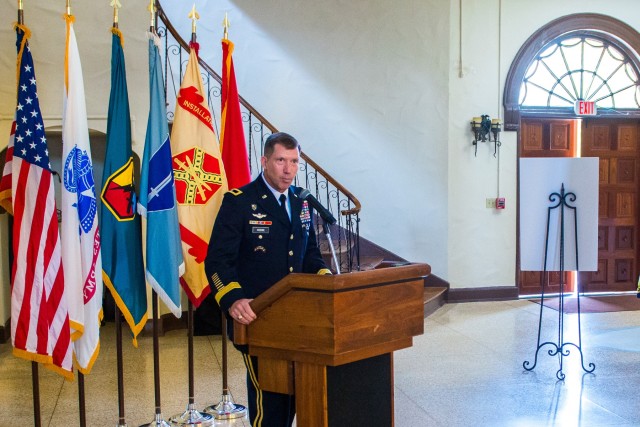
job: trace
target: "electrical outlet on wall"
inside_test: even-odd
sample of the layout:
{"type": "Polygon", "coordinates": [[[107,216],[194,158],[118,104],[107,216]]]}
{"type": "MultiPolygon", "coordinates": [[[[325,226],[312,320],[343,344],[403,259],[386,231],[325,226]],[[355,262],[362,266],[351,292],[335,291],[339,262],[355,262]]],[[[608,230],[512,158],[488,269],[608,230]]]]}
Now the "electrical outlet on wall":
{"type": "Polygon", "coordinates": [[[494,198],[486,198],[486,208],[493,209],[497,208],[496,207],[496,199],[494,198]]]}

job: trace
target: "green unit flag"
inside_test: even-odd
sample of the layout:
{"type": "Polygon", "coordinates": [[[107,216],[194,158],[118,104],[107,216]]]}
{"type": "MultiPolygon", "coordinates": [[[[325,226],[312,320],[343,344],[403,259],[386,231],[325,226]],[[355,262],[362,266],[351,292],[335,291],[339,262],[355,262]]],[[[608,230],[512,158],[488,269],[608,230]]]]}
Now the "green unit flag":
{"type": "Polygon", "coordinates": [[[135,345],[137,346],[136,337],[142,330],[147,320],[147,300],[142,248],[141,221],[136,212],[136,197],[134,179],[134,166],[131,145],[131,129],[122,35],[117,29],[113,29],[112,42],[111,82],[107,129],[107,140],[101,198],[102,259],[104,284],[109,288],[118,307],[132,330],[135,345]]]}

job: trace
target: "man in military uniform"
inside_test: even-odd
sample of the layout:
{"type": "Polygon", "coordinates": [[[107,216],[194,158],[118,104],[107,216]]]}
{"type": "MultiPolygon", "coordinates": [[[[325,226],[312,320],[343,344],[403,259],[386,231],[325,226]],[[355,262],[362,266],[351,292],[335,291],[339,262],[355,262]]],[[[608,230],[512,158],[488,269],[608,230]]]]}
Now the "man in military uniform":
{"type": "MultiPolygon", "coordinates": [[[[275,133],[267,138],[261,163],[263,171],[257,179],[240,189],[234,189],[225,194],[221,207],[215,222],[205,263],[205,269],[211,285],[215,290],[215,297],[223,312],[236,321],[247,325],[258,318],[248,303],[288,274],[294,272],[321,274],[330,273],[321,257],[312,223],[312,212],[307,202],[298,197],[301,188],[292,186],[298,170],[299,158],[299,145],[295,138],[285,133],[275,133]]],[[[244,354],[245,363],[247,367],[247,382],[250,418],[253,426],[281,427],[291,425],[295,414],[295,402],[292,396],[260,390],[257,374],[257,358],[244,354]]]]}

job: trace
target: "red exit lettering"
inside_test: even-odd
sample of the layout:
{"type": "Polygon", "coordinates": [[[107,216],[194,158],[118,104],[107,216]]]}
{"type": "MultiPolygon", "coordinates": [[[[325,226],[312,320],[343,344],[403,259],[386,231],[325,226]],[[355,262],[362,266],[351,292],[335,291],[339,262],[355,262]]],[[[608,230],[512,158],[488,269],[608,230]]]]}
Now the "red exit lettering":
{"type": "Polygon", "coordinates": [[[591,101],[577,100],[574,106],[574,110],[577,115],[597,115],[597,109],[594,102],[591,101]]]}

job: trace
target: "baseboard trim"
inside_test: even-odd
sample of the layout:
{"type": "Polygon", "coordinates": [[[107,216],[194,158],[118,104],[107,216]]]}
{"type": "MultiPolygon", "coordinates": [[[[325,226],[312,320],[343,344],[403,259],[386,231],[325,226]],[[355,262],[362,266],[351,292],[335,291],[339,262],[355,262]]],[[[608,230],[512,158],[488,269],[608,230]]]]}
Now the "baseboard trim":
{"type": "Polygon", "coordinates": [[[450,288],[448,292],[447,301],[449,303],[471,302],[482,301],[496,301],[513,300],[518,299],[519,295],[518,287],[514,286],[502,286],[498,287],[463,288],[450,288]]]}
{"type": "Polygon", "coordinates": [[[167,332],[175,330],[186,329],[188,328],[188,311],[183,311],[180,318],[176,318],[173,314],[169,313],[160,316],[162,324],[162,328],[164,332],[167,332]]]}
{"type": "MultiPolygon", "coordinates": [[[[162,314],[158,320],[158,335],[163,336],[167,332],[175,330],[186,329],[188,328],[188,312],[183,312],[181,318],[177,318],[171,313],[162,314]]],[[[143,330],[140,336],[153,336],[153,326],[155,320],[151,318],[147,321],[143,330]]]]}
{"type": "Polygon", "coordinates": [[[450,289],[450,283],[445,280],[434,274],[430,274],[424,278],[424,286],[427,287],[444,287],[448,289],[450,289]]]}

